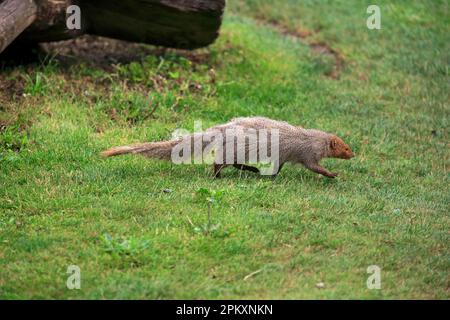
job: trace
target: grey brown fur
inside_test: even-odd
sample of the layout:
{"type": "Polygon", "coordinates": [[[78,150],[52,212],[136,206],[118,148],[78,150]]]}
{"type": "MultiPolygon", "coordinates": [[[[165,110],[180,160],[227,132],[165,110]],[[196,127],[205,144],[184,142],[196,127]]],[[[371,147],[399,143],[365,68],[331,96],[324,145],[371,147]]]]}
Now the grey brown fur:
{"type": "MultiPolygon", "coordinates": [[[[301,164],[312,171],[331,178],[337,177],[337,173],[333,173],[322,167],[319,163],[322,158],[329,157],[348,159],[352,158],[354,155],[350,148],[337,136],[319,130],[311,129],[305,129],[301,127],[291,125],[287,122],[274,120],[262,117],[243,117],[241,118],[236,118],[225,124],[215,126],[202,133],[197,133],[173,140],[160,142],[143,143],[129,146],[117,147],[107,150],[102,153],[103,156],[112,156],[130,153],[137,154],[141,154],[148,157],[170,160],[171,156],[172,148],[187,139],[192,143],[201,138],[203,134],[219,132],[225,136],[225,130],[241,130],[240,134],[256,130],[267,129],[269,133],[271,129],[279,129],[279,168],[275,175],[279,172],[284,163],[288,162],[301,164]]],[[[239,169],[258,172],[257,168],[249,166],[245,163],[238,163],[237,158],[235,153],[233,166],[239,169]]],[[[250,149],[258,148],[258,144],[245,139],[245,148],[246,160],[250,149]]],[[[214,176],[220,177],[220,170],[231,164],[214,163],[214,176]]],[[[225,140],[224,138],[224,154],[226,153],[225,140]]],[[[208,143],[203,143],[203,149],[208,143]]],[[[256,150],[258,155],[259,160],[259,150],[256,150]]]]}

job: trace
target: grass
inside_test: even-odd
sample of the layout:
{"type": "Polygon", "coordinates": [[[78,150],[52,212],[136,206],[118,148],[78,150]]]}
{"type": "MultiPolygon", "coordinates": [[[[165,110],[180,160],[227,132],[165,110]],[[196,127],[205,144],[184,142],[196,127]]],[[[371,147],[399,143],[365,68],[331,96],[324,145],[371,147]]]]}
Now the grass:
{"type": "Polygon", "coordinates": [[[449,298],[449,175],[448,168],[449,86],[448,1],[380,1],[382,30],[368,30],[365,25],[368,1],[281,1],[275,7],[271,1],[229,1],[219,39],[210,47],[189,55],[174,51],[148,56],[126,64],[112,64],[106,69],[80,62],[66,66],[52,58],[24,67],[2,67],[1,78],[13,90],[0,92],[0,297],[6,299],[47,298],[70,299],[88,298],[285,299],[313,298],[366,299],[449,298]],[[205,165],[179,165],[129,156],[101,160],[99,152],[111,146],[169,138],[175,128],[193,129],[194,120],[201,119],[205,127],[226,121],[235,116],[261,115],[339,134],[355,150],[357,157],[349,161],[327,159],[324,166],[341,174],[336,180],[324,179],[298,166],[286,165],[276,180],[226,169],[221,180],[212,179],[211,168],[205,165]],[[380,266],[382,290],[367,290],[367,266],[380,266]],[[66,286],[69,265],[79,265],[81,272],[81,290],[69,290],[66,286]],[[197,190],[221,191],[221,200],[211,207],[199,199],[197,190]],[[318,43],[328,48],[328,54],[319,54],[312,49],[318,43]],[[197,232],[212,222],[215,232],[197,232]],[[335,67],[340,58],[343,66],[335,67]],[[315,287],[321,281],[325,288],[315,287]]]}

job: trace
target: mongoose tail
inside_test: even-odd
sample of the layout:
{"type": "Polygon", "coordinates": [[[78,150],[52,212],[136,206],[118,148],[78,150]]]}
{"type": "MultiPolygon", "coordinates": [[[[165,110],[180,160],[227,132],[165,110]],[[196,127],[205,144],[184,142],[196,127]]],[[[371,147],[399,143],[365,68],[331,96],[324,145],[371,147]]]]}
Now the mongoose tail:
{"type": "Polygon", "coordinates": [[[132,147],[128,146],[123,146],[119,147],[114,147],[109,149],[102,152],[101,153],[102,156],[104,157],[108,157],[120,155],[130,153],[132,153],[133,149],[132,147]]]}
{"type": "Polygon", "coordinates": [[[160,141],[162,142],[143,143],[126,146],[122,146],[116,147],[111,148],[102,152],[101,151],[101,156],[108,157],[126,154],[141,154],[148,157],[152,158],[156,158],[164,160],[170,160],[171,156],[171,151],[174,145],[178,143],[177,141],[160,141]]]}

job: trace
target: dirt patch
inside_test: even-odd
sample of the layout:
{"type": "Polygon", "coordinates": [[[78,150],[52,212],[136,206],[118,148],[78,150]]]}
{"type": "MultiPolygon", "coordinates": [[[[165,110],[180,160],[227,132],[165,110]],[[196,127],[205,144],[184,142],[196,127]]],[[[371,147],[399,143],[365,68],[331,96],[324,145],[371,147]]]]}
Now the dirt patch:
{"type": "Polygon", "coordinates": [[[328,72],[325,73],[325,75],[333,79],[339,79],[340,72],[341,72],[345,64],[345,61],[342,55],[336,50],[327,44],[323,42],[315,42],[309,39],[316,32],[306,29],[302,28],[292,29],[275,20],[265,20],[264,18],[260,18],[257,20],[275,29],[280,33],[286,36],[292,37],[306,44],[310,47],[312,53],[317,56],[327,56],[332,57],[334,61],[332,69],[328,72]]]}
{"type": "Polygon", "coordinates": [[[23,82],[17,80],[16,78],[12,79],[8,79],[6,76],[0,75],[0,103],[3,102],[9,101],[21,97],[23,93],[23,82]]]}
{"type": "Polygon", "coordinates": [[[320,42],[316,43],[310,43],[309,46],[310,47],[313,54],[320,55],[328,55],[333,57],[334,58],[334,62],[333,67],[331,71],[326,73],[326,75],[334,79],[339,79],[339,75],[344,66],[344,60],[341,54],[326,44],[327,43],[320,42]]]}
{"type": "Polygon", "coordinates": [[[286,36],[291,36],[296,38],[305,39],[311,36],[313,33],[312,31],[304,28],[298,28],[294,30],[289,28],[278,21],[276,20],[268,20],[265,22],[265,18],[262,18],[258,19],[270,25],[271,27],[275,28],[281,33],[286,36]]]}
{"type": "Polygon", "coordinates": [[[45,52],[52,56],[64,65],[70,65],[82,61],[90,65],[104,69],[109,70],[113,64],[122,63],[124,64],[143,59],[146,55],[152,55],[161,56],[173,52],[195,63],[208,63],[210,56],[209,52],[200,50],[192,51],[155,47],[147,45],[91,35],[84,35],[80,37],[68,40],[41,44],[41,46],[45,52]]]}
{"type": "Polygon", "coordinates": [[[140,59],[147,54],[152,54],[151,50],[139,44],[86,35],[78,38],[58,42],[42,43],[41,46],[45,52],[64,64],[70,64],[81,61],[104,68],[108,68],[111,64],[120,63],[128,63],[132,61],[140,59]]]}

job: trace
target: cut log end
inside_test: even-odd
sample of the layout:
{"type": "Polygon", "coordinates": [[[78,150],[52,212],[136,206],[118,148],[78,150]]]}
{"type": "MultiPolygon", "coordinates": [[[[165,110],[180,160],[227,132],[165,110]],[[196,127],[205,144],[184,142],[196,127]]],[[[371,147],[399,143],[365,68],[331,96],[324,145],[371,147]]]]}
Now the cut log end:
{"type": "Polygon", "coordinates": [[[28,27],[36,20],[37,14],[37,7],[32,0],[7,0],[0,3],[0,53],[28,27]]]}

